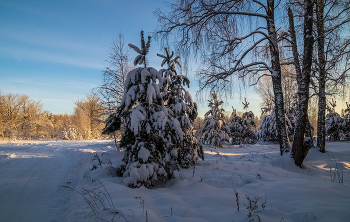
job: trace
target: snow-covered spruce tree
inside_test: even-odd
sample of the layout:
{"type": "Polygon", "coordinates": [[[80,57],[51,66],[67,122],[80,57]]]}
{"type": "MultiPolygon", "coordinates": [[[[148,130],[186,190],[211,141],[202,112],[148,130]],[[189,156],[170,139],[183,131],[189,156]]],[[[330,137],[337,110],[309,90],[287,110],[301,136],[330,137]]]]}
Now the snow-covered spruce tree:
{"type": "Polygon", "coordinates": [[[225,141],[229,142],[229,137],[228,132],[229,130],[227,126],[226,119],[224,116],[224,111],[226,111],[222,108],[218,107],[223,104],[223,101],[219,101],[217,97],[217,95],[215,92],[211,94],[211,100],[208,100],[210,109],[205,115],[204,129],[202,130],[204,142],[207,144],[212,144],[215,148],[222,147],[222,143],[225,141]]]}
{"type": "MultiPolygon", "coordinates": [[[[277,132],[275,109],[273,108],[270,114],[263,116],[260,123],[260,129],[258,133],[259,140],[266,141],[274,142],[278,141],[278,130],[277,132]]],[[[291,122],[289,120],[286,114],[285,116],[287,131],[287,132],[291,132],[290,128],[292,128],[291,122]]],[[[266,113],[270,112],[270,109],[266,108],[262,108],[263,113],[261,114],[263,115],[266,113]]]]}
{"type": "Polygon", "coordinates": [[[230,118],[230,124],[229,128],[231,139],[231,144],[234,145],[240,145],[243,141],[243,133],[244,129],[242,125],[243,121],[241,117],[237,115],[236,109],[233,108],[233,111],[230,118]]]}
{"type": "Polygon", "coordinates": [[[132,70],[128,73],[125,83],[125,90],[122,101],[115,114],[110,116],[107,121],[104,133],[109,133],[120,129],[122,118],[126,125],[125,130],[120,142],[120,147],[124,149],[123,163],[118,168],[118,175],[124,177],[123,183],[130,187],[139,187],[143,185],[146,187],[153,187],[173,177],[173,173],[169,164],[165,159],[167,151],[166,133],[169,129],[171,123],[169,117],[169,109],[165,108],[163,98],[166,93],[164,92],[166,81],[156,69],[146,66],[146,56],[149,50],[151,37],[149,35],[147,43],[144,41],[143,31],[141,31],[141,49],[134,45],[128,44],[139,54],[134,61],[134,65],[143,65],[143,68],[140,67],[132,70]]]}
{"type": "Polygon", "coordinates": [[[244,128],[244,132],[243,136],[244,140],[244,143],[253,144],[255,144],[257,140],[257,138],[254,131],[256,127],[256,123],[254,119],[254,113],[251,111],[250,111],[243,113],[242,116],[243,123],[242,124],[244,128]]]}
{"type": "Polygon", "coordinates": [[[169,108],[171,117],[170,132],[167,136],[167,142],[169,153],[167,153],[167,160],[171,159],[176,161],[179,166],[187,168],[191,165],[195,165],[198,158],[198,156],[204,160],[203,149],[201,143],[197,139],[193,131],[192,125],[198,114],[197,111],[197,104],[193,102],[190,93],[184,88],[185,84],[189,87],[190,80],[185,76],[177,74],[175,67],[176,64],[182,67],[178,60],[180,56],[173,57],[175,52],[169,53],[168,48],[164,47],[166,55],[156,54],[163,59],[161,66],[162,66],[166,63],[169,67],[166,69],[162,69],[158,72],[167,80],[168,84],[166,98],[166,107],[169,108]]]}
{"type": "MultiPolygon", "coordinates": [[[[263,116],[260,123],[260,128],[258,134],[258,139],[263,141],[267,141],[274,142],[278,141],[278,136],[276,126],[276,119],[274,108],[273,108],[271,113],[267,114],[272,110],[268,108],[261,108],[262,110],[262,114],[263,116]]],[[[297,109],[296,107],[292,107],[288,109],[286,109],[286,111],[285,118],[288,135],[291,141],[293,141],[294,128],[295,126],[297,114],[297,109]]],[[[310,137],[311,141],[312,140],[312,136],[314,132],[314,128],[310,121],[308,120],[307,119],[305,134],[306,137],[310,137]]]]}
{"type": "Polygon", "coordinates": [[[259,140],[273,142],[278,141],[278,133],[276,128],[275,113],[274,111],[267,108],[262,108],[262,115],[264,115],[261,119],[259,133],[258,131],[258,136],[259,140]],[[267,113],[271,111],[271,113],[267,114],[267,113]]]}
{"type": "Polygon", "coordinates": [[[77,140],[82,139],[82,136],[81,135],[75,127],[76,126],[69,126],[68,128],[64,128],[62,132],[62,137],[61,135],[62,140],[77,140]]]}
{"type": "Polygon", "coordinates": [[[350,102],[349,104],[346,102],[347,107],[344,112],[343,120],[344,128],[343,126],[343,131],[345,135],[345,139],[348,140],[350,140],[350,102]]]}
{"type": "Polygon", "coordinates": [[[243,102],[242,103],[244,107],[242,108],[246,110],[246,112],[242,114],[242,125],[244,129],[243,135],[244,141],[244,143],[255,144],[257,139],[255,134],[254,131],[256,127],[256,124],[254,118],[254,113],[251,111],[247,111],[249,106],[249,104],[245,97],[245,101],[243,102]]]}
{"type": "Polygon", "coordinates": [[[327,105],[327,109],[329,113],[326,116],[326,135],[329,140],[334,141],[345,140],[345,135],[344,130],[345,122],[343,118],[336,112],[335,111],[336,102],[332,99],[332,103],[329,104],[333,107],[331,107],[327,105]]]}
{"type": "Polygon", "coordinates": [[[233,109],[233,111],[231,115],[230,122],[229,130],[231,138],[231,144],[235,145],[246,144],[255,144],[257,140],[257,136],[255,135],[254,130],[256,128],[256,124],[254,119],[254,115],[252,111],[247,112],[243,113],[241,117],[237,115],[236,109],[233,109]]]}

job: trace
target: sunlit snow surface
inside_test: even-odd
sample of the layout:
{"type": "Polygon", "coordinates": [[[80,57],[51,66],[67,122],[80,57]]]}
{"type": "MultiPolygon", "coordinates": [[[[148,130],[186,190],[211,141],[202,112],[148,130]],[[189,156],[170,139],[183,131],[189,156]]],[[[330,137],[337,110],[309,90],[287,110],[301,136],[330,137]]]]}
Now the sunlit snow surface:
{"type": "MultiPolygon", "coordinates": [[[[167,221],[233,221],[238,222],[259,221],[258,216],[262,222],[300,221],[350,221],[350,143],[344,142],[326,143],[326,154],[319,153],[315,147],[311,149],[301,169],[296,167],[288,156],[280,157],[278,145],[269,143],[243,146],[228,146],[218,149],[205,145],[205,161],[200,160],[196,166],[175,173],[176,178],[169,181],[162,187],[154,189],[139,188],[135,189],[126,188],[122,183],[122,178],[112,177],[108,170],[109,159],[114,167],[121,162],[122,152],[115,151],[113,142],[94,141],[90,142],[52,142],[38,141],[32,142],[19,141],[11,143],[0,142],[0,221],[99,221],[104,220],[111,221],[114,215],[114,221],[146,221],[146,214],[148,222],[167,221]],[[113,203],[113,209],[102,209],[96,216],[81,195],[67,188],[62,188],[63,184],[79,191],[96,188],[103,191],[107,190],[113,203]],[[246,195],[252,199],[259,196],[257,211],[248,219],[248,201],[246,195]],[[96,154],[100,156],[103,163],[100,168],[97,160],[92,160],[96,154]],[[239,196],[239,212],[237,208],[235,190],[239,196]],[[97,181],[92,182],[90,177],[103,183],[104,187],[97,181]],[[98,165],[97,169],[91,171],[93,165],[98,165]]],[[[112,204],[104,204],[108,207],[112,204]]]]}

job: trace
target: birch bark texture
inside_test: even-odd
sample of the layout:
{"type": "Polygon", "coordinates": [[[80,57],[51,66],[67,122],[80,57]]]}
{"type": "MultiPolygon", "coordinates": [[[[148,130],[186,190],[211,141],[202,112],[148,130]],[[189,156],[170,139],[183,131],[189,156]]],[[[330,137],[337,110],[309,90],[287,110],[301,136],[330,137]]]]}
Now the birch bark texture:
{"type": "Polygon", "coordinates": [[[314,2],[309,0],[304,0],[304,26],[303,41],[304,45],[303,52],[302,69],[301,69],[297,53],[297,49],[296,36],[294,26],[293,14],[291,9],[288,10],[288,13],[290,25],[290,32],[294,62],[295,67],[298,81],[298,113],[297,120],[295,126],[294,133],[294,137],[291,154],[293,158],[296,165],[300,167],[308,152],[310,147],[309,143],[310,143],[311,138],[305,137],[307,123],[308,121],[308,113],[309,89],[311,76],[311,72],[313,53],[313,46],[314,42],[313,31],[313,24],[314,2]]]}

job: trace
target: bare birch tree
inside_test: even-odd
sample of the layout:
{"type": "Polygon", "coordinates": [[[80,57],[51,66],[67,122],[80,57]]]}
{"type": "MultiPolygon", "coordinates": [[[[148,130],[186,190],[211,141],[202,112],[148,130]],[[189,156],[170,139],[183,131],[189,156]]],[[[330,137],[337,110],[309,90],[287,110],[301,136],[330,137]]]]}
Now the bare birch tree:
{"type": "Polygon", "coordinates": [[[199,73],[202,79],[201,89],[208,87],[214,88],[219,87],[223,88],[227,86],[232,76],[237,75],[241,77],[249,76],[258,79],[262,76],[270,76],[273,84],[274,99],[281,155],[290,149],[288,136],[286,128],[283,96],[281,80],[281,65],[279,47],[279,38],[275,23],[275,10],[279,7],[280,1],[268,0],[263,1],[255,0],[185,0],[171,5],[171,13],[165,14],[158,10],[156,12],[161,26],[159,30],[156,34],[165,41],[169,41],[172,37],[181,39],[175,42],[184,56],[193,50],[194,54],[200,52],[206,67],[199,73]],[[263,58],[251,60],[253,52],[266,52],[265,54],[269,59],[263,58]]]}
{"type": "Polygon", "coordinates": [[[76,104],[75,111],[75,115],[78,119],[76,125],[80,124],[80,131],[84,133],[83,138],[88,139],[98,138],[101,136],[103,127],[104,126],[103,122],[104,108],[102,107],[101,100],[96,93],[91,93],[84,98],[76,101],[75,104],[76,104]]]}
{"type": "Polygon", "coordinates": [[[22,95],[11,94],[3,95],[0,94],[0,139],[33,139],[38,139],[45,138],[48,134],[47,123],[48,125],[49,120],[47,116],[47,112],[42,111],[42,103],[39,101],[31,100],[28,96],[22,95]]]}
{"type": "Polygon", "coordinates": [[[313,50],[314,41],[313,32],[313,24],[314,2],[313,0],[304,0],[303,4],[304,8],[303,15],[304,13],[303,30],[303,54],[302,65],[300,64],[298,50],[297,46],[296,33],[294,23],[294,18],[292,10],[289,7],[288,11],[289,21],[289,28],[290,42],[292,47],[292,51],[294,60],[294,64],[296,72],[298,88],[298,113],[294,131],[293,144],[291,153],[295,163],[297,166],[301,167],[302,163],[306,156],[310,148],[310,138],[306,142],[305,137],[308,120],[308,107],[310,94],[309,93],[309,89],[310,85],[313,50]]]}
{"type": "Polygon", "coordinates": [[[107,62],[107,66],[103,73],[102,80],[102,86],[98,87],[98,91],[101,96],[103,104],[106,107],[110,114],[115,111],[120,104],[122,98],[124,93],[124,85],[126,78],[127,73],[131,70],[132,67],[129,56],[128,49],[124,41],[124,35],[119,34],[117,38],[113,40],[113,42],[109,54],[109,59],[105,61],[107,62]]]}
{"type": "MultiPolygon", "coordinates": [[[[297,89],[296,78],[294,68],[293,70],[291,66],[283,66],[282,69],[282,74],[281,78],[282,88],[284,99],[284,106],[286,110],[290,110],[290,109],[294,108],[294,103],[295,105],[297,99],[296,97],[297,89]]],[[[266,76],[265,76],[260,79],[255,88],[255,90],[259,95],[262,101],[261,104],[260,102],[261,107],[265,108],[272,109],[274,105],[274,96],[272,82],[270,77],[266,76]]]]}
{"type": "Polygon", "coordinates": [[[261,101],[260,105],[263,109],[267,108],[266,109],[270,110],[273,108],[274,100],[273,90],[272,83],[270,78],[266,76],[265,76],[263,77],[262,77],[255,88],[255,91],[259,94],[261,101]]]}
{"type": "Polygon", "coordinates": [[[2,116],[3,122],[2,120],[3,128],[2,135],[5,137],[12,139],[16,139],[18,135],[18,131],[21,121],[21,112],[23,105],[28,98],[27,96],[22,96],[11,94],[7,94],[9,95],[3,95],[2,98],[2,109],[3,111],[2,116]]]}
{"type": "Polygon", "coordinates": [[[332,96],[340,92],[338,90],[345,87],[350,73],[350,65],[349,61],[350,57],[350,40],[344,30],[350,30],[350,0],[317,0],[316,5],[316,26],[317,28],[315,34],[317,37],[317,58],[315,61],[315,81],[313,82],[313,88],[319,98],[317,132],[317,146],[321,152],[325,153],[325,144],[326,132],[325,125],[326,103],[326,96],[332,96]]]}
{"type": "Polygon", "coordinates": [[[43,135],[39,133],[40,129],[45,123],[45,121],[41,121],[42,119],[40,118],[43,113],[42,109],[42,105],[39,101],[35,101],[31,100],[27,97],[23,102],[20,112],[21,112],[20,117],[20,124],[18,125],[19,137],[23,139],[38,139],[38,138],[43,136],[43,135]]]}

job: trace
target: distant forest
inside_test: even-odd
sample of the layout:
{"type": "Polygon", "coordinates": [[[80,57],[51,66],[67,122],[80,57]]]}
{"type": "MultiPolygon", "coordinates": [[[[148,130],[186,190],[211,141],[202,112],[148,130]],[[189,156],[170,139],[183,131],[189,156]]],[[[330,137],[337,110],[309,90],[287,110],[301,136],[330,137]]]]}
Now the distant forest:
{"type": "Polygon", "coordinates": [[[48,111],[43,110],[41,102],[30,99],[28,96],[24,95],[10,94],[4,95],[0,93],[0,140],[9,139],[9,140],[24,139],[28,140],[35,139],[51,139],[74,140],[85,140],[107,138],[101,134],[104,125],[103,121],[107,111],[102,107],[100,98],[94,93],[85,96],[83,99],[75,101],[74,113],[72,115],[66,114],[53,114],[48,111]]]}

